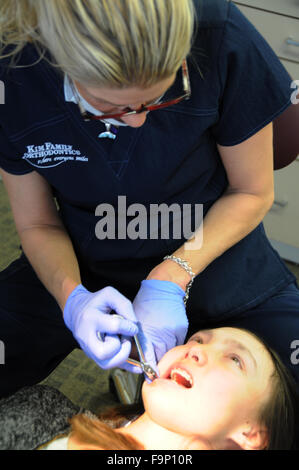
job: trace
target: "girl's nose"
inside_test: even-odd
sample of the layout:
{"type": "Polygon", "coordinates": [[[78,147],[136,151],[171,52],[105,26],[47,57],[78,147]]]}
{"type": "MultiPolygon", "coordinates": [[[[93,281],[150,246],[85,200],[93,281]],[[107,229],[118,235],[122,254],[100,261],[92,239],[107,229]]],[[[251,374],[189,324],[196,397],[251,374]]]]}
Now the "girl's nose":
{"type": "Polygon", "coordinates": [[[205,365],[208,361],[207,351],[201,346],[203,345],[193,345],[188,351],[186,355],[186,358],[188,358],[192,360],[201,366],[205,365]]]}

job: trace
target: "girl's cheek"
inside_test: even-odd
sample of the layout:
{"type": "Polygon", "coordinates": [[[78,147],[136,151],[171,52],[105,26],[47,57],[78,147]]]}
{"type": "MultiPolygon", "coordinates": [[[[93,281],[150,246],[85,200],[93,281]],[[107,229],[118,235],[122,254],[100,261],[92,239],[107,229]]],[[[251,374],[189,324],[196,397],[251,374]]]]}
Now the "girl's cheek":
{"type": "Polygon", "coordinates": [[[165,354],[159,362],[158,364],[158,368],[161,375],[162,375],[165,370],[170,366],[171,362],[173,362],[172,359],[174,356],[173,352],[171,351],[165,354]]]}
{"type": "Polygon", "coordinates": [[[181,346],[176,346],[176,347],[169,350],[162,358],[159,362],[158,367],[159,365],[159,370],[161,373],[164,369],[168,369],[169,366],[175,362],[184,359],[185,355],[184,352],[186,347],[184,344],[181,346]]]}
{"type": "Polygon", "coordinates": [[[182,345],[174,348],[168,351],[162,358],[159,362],[158,367],[160,374],[163,374],[173,363],[184,359],[187,353],[187,350],[186,345],[182,345]]]}

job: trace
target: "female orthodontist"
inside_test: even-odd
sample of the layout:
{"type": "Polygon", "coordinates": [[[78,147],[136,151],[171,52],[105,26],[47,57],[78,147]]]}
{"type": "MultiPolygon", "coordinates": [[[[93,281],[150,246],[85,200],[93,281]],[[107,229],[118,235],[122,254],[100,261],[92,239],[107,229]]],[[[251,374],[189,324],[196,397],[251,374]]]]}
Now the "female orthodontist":
{"type": "Polygon", "coordinates": [[[138,368],[125,363],[131,351],[132,336],[139,332],[147,360],[154,366],[166,351],[183,343],[193,319],[204,328],[234,325],[253,331],[278,352],[296,378],[299,374],[295,351],[291,349],[299,329],[299,291],[295,278],[271,246],[264,232],[262,220],[273,203],[273,162],[272,121],[291,105],[291,78],[267,43],[230,0],[214,0],[2,0],[0,8],[1,51],[0,77],[5,87],[5,104],[0,106],[0,166],[22,248],[21,256],[0,274],[0,339],[5,345],[5,363],[0,369],[1,396],[7,396],[22,387],[40,382],[78,345],[102,368],[121,367],[137,372],[138,368]],[[173,233],[178,224],[178,209],[168,219],[170,237],[150,236],[150,209],[155,203],[170,211],[172,207],[190,210],[194,235],[175,237],[173,233]],[[121,221],[128,228],[126,235],[118,227],[113,238],[110,228],[121,221]],[[203,225],[195,221],[199,203],[203,208],[203,225]],[[136,207],[144,209],[145,215],[136,222],[136,207]],[[199,244],[197,235],[203,226],[203,243],[199,244]],[[121,204],[124,200],[130,211],[126,212],[121,204]],[[111,315],[112,310],[124,318],[111,315]]]}

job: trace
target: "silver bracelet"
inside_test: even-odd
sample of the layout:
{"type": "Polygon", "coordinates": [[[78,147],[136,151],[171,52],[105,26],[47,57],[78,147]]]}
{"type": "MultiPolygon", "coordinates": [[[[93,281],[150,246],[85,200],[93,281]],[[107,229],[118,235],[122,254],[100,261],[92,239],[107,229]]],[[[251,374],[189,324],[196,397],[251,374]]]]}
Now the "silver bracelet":
{"type": "Polygon", "coordinates": [[[163,260],[167,260],[168,259],[173,261],[180,265],[191,277],[191,279],[187,285],[186,287],[186,291],[184,299],[184,301],[185,307],[189,296],[189,292],[194,280],[195,276],[190,266],[187,261],[175,256],[171,255],[168,255],[163,258],[163,260]]]}

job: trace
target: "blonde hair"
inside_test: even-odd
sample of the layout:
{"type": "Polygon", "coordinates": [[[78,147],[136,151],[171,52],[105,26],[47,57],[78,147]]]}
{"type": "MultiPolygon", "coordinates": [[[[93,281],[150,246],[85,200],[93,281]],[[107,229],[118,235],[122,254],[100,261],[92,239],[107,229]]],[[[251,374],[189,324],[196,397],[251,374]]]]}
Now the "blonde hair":
{"type": "Polygon", "coordinates": [[[114,88],[124,88],[130,86],[148,87],[174,74],[179,68],[183,60],[189,53],[191,48],[196,17],[193,0],[1,0],[0,11],[0,59],[12,56],[11,66],[16,66],[14,59],[28,42],[33,43],[38,51],[40,60],[48,50],[54,62],[45,57],[51,65],[66,73],[73,79],[90,86],[108,86],[114,88]],[[6,46],[9,46],[9,52],[4,54],[6,46]]]}

